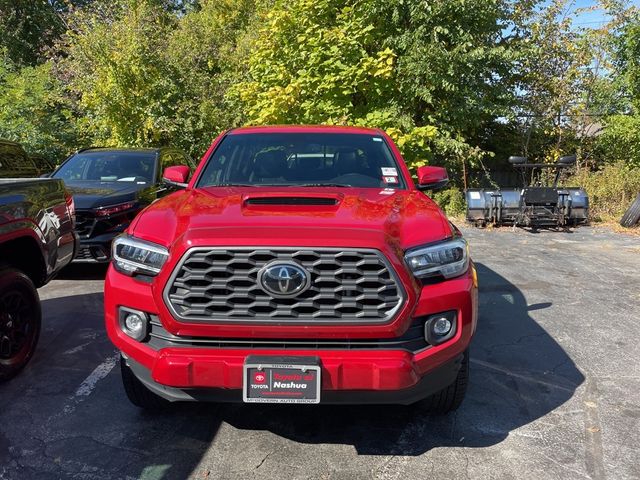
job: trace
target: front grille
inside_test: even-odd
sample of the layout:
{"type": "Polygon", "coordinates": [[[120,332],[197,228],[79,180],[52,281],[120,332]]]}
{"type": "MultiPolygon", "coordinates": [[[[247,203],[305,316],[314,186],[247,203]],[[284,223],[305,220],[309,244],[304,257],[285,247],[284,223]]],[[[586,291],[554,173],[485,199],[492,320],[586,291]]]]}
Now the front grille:
{"type": "Polygon", "coordinates": [[[102,246],[98,245],[92,246],[81,246],[78,250],[74,259],[75,261],[80,262],[105,262],[109,260],[109,254],[102,246]]]}
{"type": "Polygon", "coordinates": [[[90,261],[94,260],[94,258],[89,247],[80,247],[77,252],[75,258],[75,259],[80,260],[90,261]]]}
{"type": "Polygon", "coordinates": [[[76,223],[76,231],[80,237],[84,238],[88,238],[92,233],[94,227],[95,221],[94,217],[88,213],[80,211],[76,211],[75,217],[76,223]]]}
{"type": "Polygon", "coordinates": [[[147,344],[156,351],[165,348],[178,347],[201,348],[254,349],[305,350],[369,350],[373,349],[390,350],[403,350],[416,353],[430,346],[424,336],[424,325],[427,317],[416,318],[405,333],[401,337],[378,339],[311,339],[307,338],[289,339],[249,338],[220,338],[176,336],[168,332],[162,325],[158,317],[152,314],[150,324],[150,329],[147,344]]]}
{"type": "Polygon", "coordinates": [[[402,286],[387,261],[379,251],[329,248],[196,248],[189,251],[175,268],[164,292],[165,302],[178,320],[202,322],[252,322],[333,324],[338,323],[386,323],[392,319],[402,304],[405,295],[402,286]],[[310,275],[310,287],[293,298],[275,298],[264,291],[256,278],[261,268],[274,261],[293,262],[303,267],[310,275]]]}

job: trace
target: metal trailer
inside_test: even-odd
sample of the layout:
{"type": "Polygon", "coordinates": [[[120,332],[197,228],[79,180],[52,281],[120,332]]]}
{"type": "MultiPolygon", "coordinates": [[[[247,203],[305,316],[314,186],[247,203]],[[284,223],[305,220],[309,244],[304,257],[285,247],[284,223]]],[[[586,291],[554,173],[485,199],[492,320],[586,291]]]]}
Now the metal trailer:
{"type": "Polygon", "coordinates": [[[527,157],[510,157],[509,162],[521,172],[524,188],[476,189],[467,189],[465,193],[467,205],[467,220],[477,226],[482,227],[488,224],[533,227],[562,227],[588,223],[589,200],[587,194],[582,188],[574,187],[558,188],[557,186],[562,170],[575,164],[576,159],[575,155],[561,157],[556,164],[527,163],[527,157]],[[544,170],[555,170],[554,180],[548,185],[540,185],[540,181],[534,182],[536,169],[540,172],[544,170]]]}

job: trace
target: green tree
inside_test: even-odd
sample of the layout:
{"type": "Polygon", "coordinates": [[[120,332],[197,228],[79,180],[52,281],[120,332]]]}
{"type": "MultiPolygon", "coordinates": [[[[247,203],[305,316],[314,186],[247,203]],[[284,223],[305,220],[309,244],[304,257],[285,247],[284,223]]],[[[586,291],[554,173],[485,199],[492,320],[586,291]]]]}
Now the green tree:
{"type": "Polygon", "coordinates": [[[275,2],[274,6],[263,13],[253,49],[248,59],[248,78],[234,90],[248,116],[248,123],[320,123],[363,124],[385,128],[395,138],[413,168],[438,157],[439,161],[479,154],[474,144],[475,136],[485,121],[507,107],[508,83],[512,54],[501,34],[511,14],[506,1],[494,0],[479,2],[464,0],[445,0],[427,3],[416,0],[365,0],[358,2],[346,2],[342,0],[295,0],[275,2]]]}
{"type": "Polygon", "coordinates": [[[175,106],[175,115],[174,120],[176,131],[173,141],[196,154],[201,154],[210,143],[214,134],[239,123],[243,115],[237,106],[228,101],[227,92],[230,86],[236,82],[241,74],[243,53],[239,44],[255,11],[254,0],[203,0],[198,7],[179,20],[176,30],[172,32],[166,56],[168,63],[180,80],[181,95],[175,106]]]}
{"type": "Polygon", "coordinates": [[[240,115],[225,102],[225,93],[239,67],[236,58],[236,40],[247,24],[254,9],[252,0],[204,0],[186,9],[186,14],[176,14],[166,4],[175,2],[140,0],[120,0],[97,9],[87,8],[76,11],[68,18],[72,29],[62,47],[63,57],[61,76],[69,80],[69,88],[76,97],[84,116],[81,124],[87,134],[103,144],[139,146],[172,144],[180,146],[193,154],[200,154],[215,133],[233,124],[240,115]]]}
{"type": "Polygon", "coordinates": [[[46,59],[45,51],[47,46],[64,31],[64,26],[54,7],[55,2],[49,2],[45,0],[0,0],[0,48],[6,49],[6,54],[12,62],[18,65],[34,65],[42,62],[46,59]]]}
{"type": "Polygon", "coordinates": [[[81,125],[86,134],[105,144],[139,146],[166,142],[173,132],[174,105],[180,89],[173,70],[163,56],[169,45],[169,36],[176,19],[157,3],[133,0],[112,3],[96,10],[82,9],[75,12],[69,19],[71,28],[64,47],[65,58],[62,63],[63,75],[68,78],[70,91],[76,96],[84,115],[81,125]]]}
{"type": "Polygon", "coordinates": [[[72,107],[64,97],[62,86],[52,74],[52,64],[48,63],[20,68],[17,67],[5,56],[0,58],[0,137],[20,142],[31,153],[40,153],[54,160],[61,160],[78,141],[75,127],[75,117],[72,107]]]}

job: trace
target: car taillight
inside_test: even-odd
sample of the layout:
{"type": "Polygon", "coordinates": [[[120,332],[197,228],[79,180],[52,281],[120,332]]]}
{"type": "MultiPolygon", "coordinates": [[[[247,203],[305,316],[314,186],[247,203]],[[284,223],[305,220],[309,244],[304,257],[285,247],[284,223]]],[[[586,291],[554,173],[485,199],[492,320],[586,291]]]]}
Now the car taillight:
{"type": "Polygon", "coordinates": [[[94,215],[97,217],[103,217],[108,216],[125,211],[131,209],[135,207],[135,202],[128,202],[126,203],[99,208],[94,211],[94,215]]]}

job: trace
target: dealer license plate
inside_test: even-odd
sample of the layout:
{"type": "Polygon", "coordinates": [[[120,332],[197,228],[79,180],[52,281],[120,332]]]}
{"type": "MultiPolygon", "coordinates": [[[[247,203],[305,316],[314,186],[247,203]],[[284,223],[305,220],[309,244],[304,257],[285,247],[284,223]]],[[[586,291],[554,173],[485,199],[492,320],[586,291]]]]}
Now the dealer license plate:
{"type": "Polygon", "coordinates": [[[245,361],[243,372],[243,401],[249,403],[320,403],[321,370],[318,357],[283,357],[261,356],[249,356],[245,361]]]}

